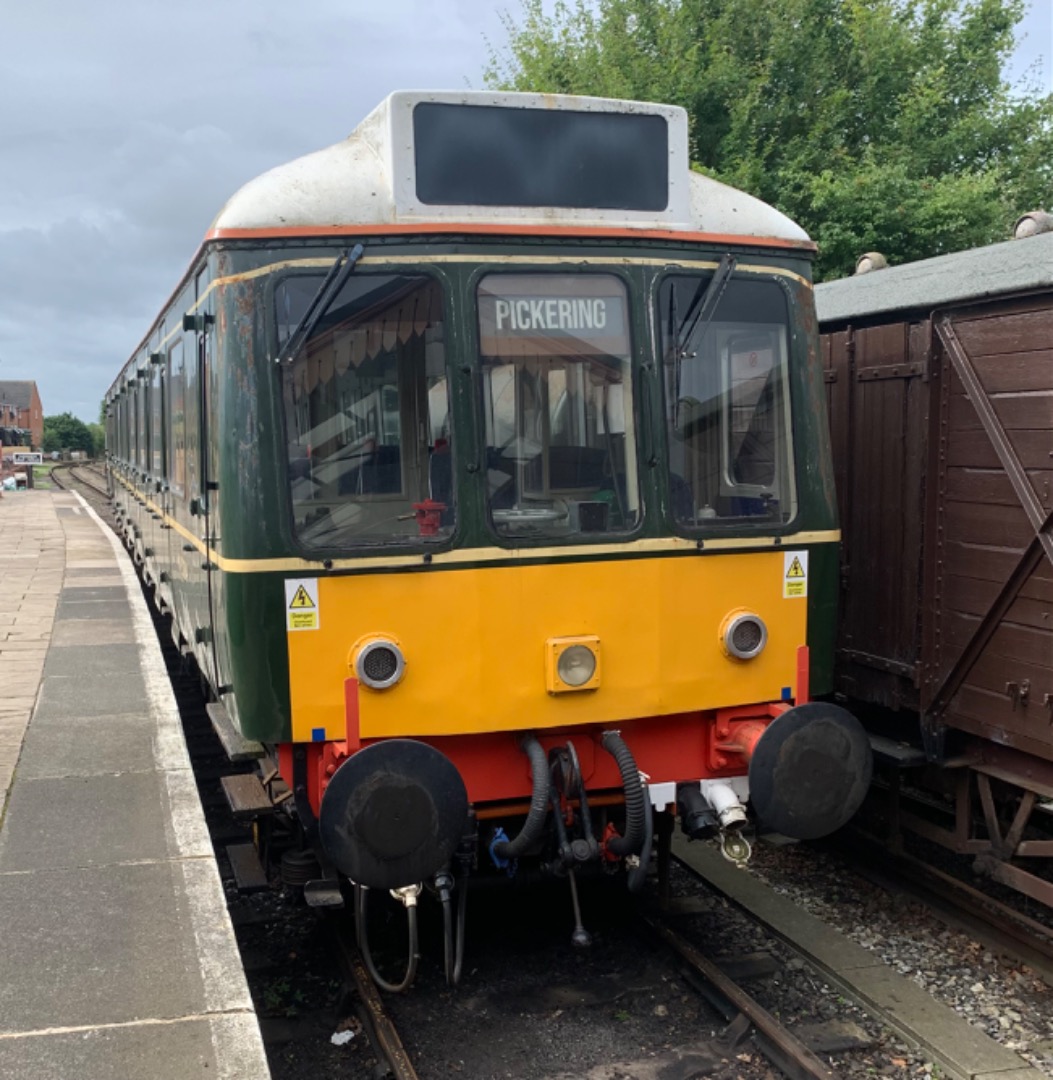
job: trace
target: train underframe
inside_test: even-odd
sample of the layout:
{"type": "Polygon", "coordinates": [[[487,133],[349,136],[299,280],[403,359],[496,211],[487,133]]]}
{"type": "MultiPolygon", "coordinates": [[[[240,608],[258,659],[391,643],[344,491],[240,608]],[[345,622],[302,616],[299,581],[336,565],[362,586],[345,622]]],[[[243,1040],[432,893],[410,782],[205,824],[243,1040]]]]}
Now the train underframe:
{"type": "Polygon", "coordinates": [[[867,807],[867,821],[877,820],[878,837],[893,851],[902,851],[906,831],[959,855],[972,857],[972,872],[1053,908],[1053,883],[1048,874],[1048,861],[1053,855],[1053,762],[973,736],[961,735],[954,744],[954,753],[937,762],[930,761],[922,748],[885,738],[875,738],[875,785],[867,807]]]}
{"type": "Polygon", "coordinates": [[[574,946],[590,944],[578,895],[578,875],[623,876],[630,891],[639,891],[648,876],[656,841],[660,874],[668,872],[670,843],[676,820],[691,839],[715,838],[727,859],[744,864],[751,850],[743,831],[750,801],[770,829],[803,838],[824,835],[843,825],[862,801],[869,784],[870,751],[860,724],[849,713],[830,703],[773,703],[557,731],[484,734],[436,739],[397,739],[281,744],[276,762],[305,844],[319,858],[320,876],[304,883],[305,898],[314,906],[345,906],[352,897],[358,940],[371,975],[386,990],[405,990],[415,977],[418,900],[426,890],[444,907],[446,978],[453,985],[460,979],[468,885],[486,878],[555,877],[569,882],[574,946]],[[368,910],[370,892],[388,892],[405,906],[411,943],[406,972],[398,982],[385,981],[371,961],[368,910]]]}

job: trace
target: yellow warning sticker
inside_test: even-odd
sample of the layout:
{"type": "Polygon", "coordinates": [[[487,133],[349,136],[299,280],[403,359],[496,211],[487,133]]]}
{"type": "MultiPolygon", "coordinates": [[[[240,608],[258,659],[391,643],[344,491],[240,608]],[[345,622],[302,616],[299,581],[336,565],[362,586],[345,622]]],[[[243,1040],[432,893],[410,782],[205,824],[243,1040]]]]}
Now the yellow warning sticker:
{"type": "Polygon", "coordinates": [[[320,623],[319,614],[318,583],[316,578],[308,579],[286,579],[285,584],[287,631],[318,630],[320,623]]]}
{"type": "Polygon", "coordinates": [[[795,552],[787,550],[784,554],[783,593],[784,598],[798,598],[807,596],[808,551],[795,552]]]}

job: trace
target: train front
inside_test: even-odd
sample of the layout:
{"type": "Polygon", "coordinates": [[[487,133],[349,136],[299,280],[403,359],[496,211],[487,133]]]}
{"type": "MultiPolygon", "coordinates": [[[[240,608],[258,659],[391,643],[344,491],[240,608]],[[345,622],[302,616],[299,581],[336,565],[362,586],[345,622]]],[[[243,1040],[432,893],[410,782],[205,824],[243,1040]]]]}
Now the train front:
{"type": "MultiPolygon", "coordinates": [[[[678,820],[691,837],[715,836],[731,859],[749,855],[741,830],[751,803],[765,826],[795,837],[816,837],[840,827],[857,808],[869,781],[869,745],[850,714],[812,697],[829,689],[837,579],[836,524],[810,280],[811,243],[771,207],[688,171],[686,116],[677,108],[513,95],[395,95],[360,130],[392,156],[393,225],[348,225],[346,237],[251,244],[240,253],[246,284],[271,312],[270,347],[279,375],[282,518],[298,567],[268,584],[281,608],[290,724],[277,740],[240,710],[245,733],[280,743],[280,766],[333,869],[367,889],[446,888],[467,873],[622,871],[637,889],[647,871],[655,823],[678,820]]],[[[366,160],[354,137],[314,166],[330,171],[366,160]]]]}

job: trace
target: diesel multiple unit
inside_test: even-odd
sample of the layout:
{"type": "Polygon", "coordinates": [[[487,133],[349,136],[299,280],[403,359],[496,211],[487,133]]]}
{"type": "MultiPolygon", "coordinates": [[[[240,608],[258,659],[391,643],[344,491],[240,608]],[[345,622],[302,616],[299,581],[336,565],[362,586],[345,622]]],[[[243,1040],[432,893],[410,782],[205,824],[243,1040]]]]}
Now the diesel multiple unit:
{"type": "Polygon", "coordinates": [[[474,874],[508,874],[530,861],[557,874],[625,870],[634,889],[648,869],[654,828],[677,814],[691,835],[717,835],[731,858],[749,854],[739,830],[749,801],[774,829],[815,837],[841,825],[857,807],[869,781],[869,745],[851,715],[812,698],[831,689],[839,541],[811,276],[812,243],[794,223],[755,199],[689,171],[686,116],[679,108],[595,99],[483,93],[394,93],[343,142],[268,172],[245,186],[220,211],[183,280],[107,393],[109,454],[123,533],[234,728],[272,753],[298,820],[321,857],[323,878],[396,891],[411,908],[422,883],[448,900],[474,874]]]}

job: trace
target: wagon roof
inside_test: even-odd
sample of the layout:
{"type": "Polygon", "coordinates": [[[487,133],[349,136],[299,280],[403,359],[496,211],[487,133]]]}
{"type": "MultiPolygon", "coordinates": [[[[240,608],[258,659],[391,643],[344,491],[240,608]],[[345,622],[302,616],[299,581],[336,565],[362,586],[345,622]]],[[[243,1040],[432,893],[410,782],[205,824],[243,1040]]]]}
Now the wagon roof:
{"type": "Polygon", "coordinates": [[[1035,235],[874,271],[819,285],[815,290],[819,323],[844,322],[884,313],[913,310],[917,311],[1053,286],[1053,232],[1035,235]]]}
{"type": "MultiPolygon", "coordinates": [[[[703,234],[814,249],[803,229],[767,203],[690,170],[686,112],[673,106],[575,96],[484,92],[399,92],[392,94],[342,142],[274,168],[246,184],[227,202],[213,223],[209,238],[240,236],[249,233],[277,235],[324,231],[393,231],[449,229],[514,233],[523,231],[556,232],[565,229],[703,234]],[[473,122],[493,130],[496,110],[505,110],[510,133],[514,127],[512,110],[531,110],[577,115],[615,114],[624,117],[663,117],[667,126],[661,142],[668,159],[651,157],[660,164],[669,199],[650,208],[622,209],[618,203],[596,207],[586,204],[500,205],[500,195],[488,205],[472,205],[468,199],[456,199],[457,205],[425,204],[419,196],[423,145],[441,146],[448,133],[470,132],[473,122]],[[416,129],[415,109],[420,105],[475,108],[474,119],[442,117],[442,136],[416,129]]],[[[579,156],[585,173],[604,157],[588,158],[597,143],[569,136],[558,151],[543,127],[536,144],[525,149],[515,133],[492,158],[510,179],[524,171],[516,157],[534,166],[528,172],[538,174],[543,160],[558,169],[561,158],[579,156]]],[[[633,133],[643,129],[627,124],[605,145],[629,165],[647,167],[647,160],[633,157],[648,152],[633,133]]],[[[467,171],[452,150],[438,168],[445,178],[467,171]]],[[[566,135],[574,121],[562,124],[566,135]]],[[[592,122],[585,118],[578,133],[592,122]]]]}

